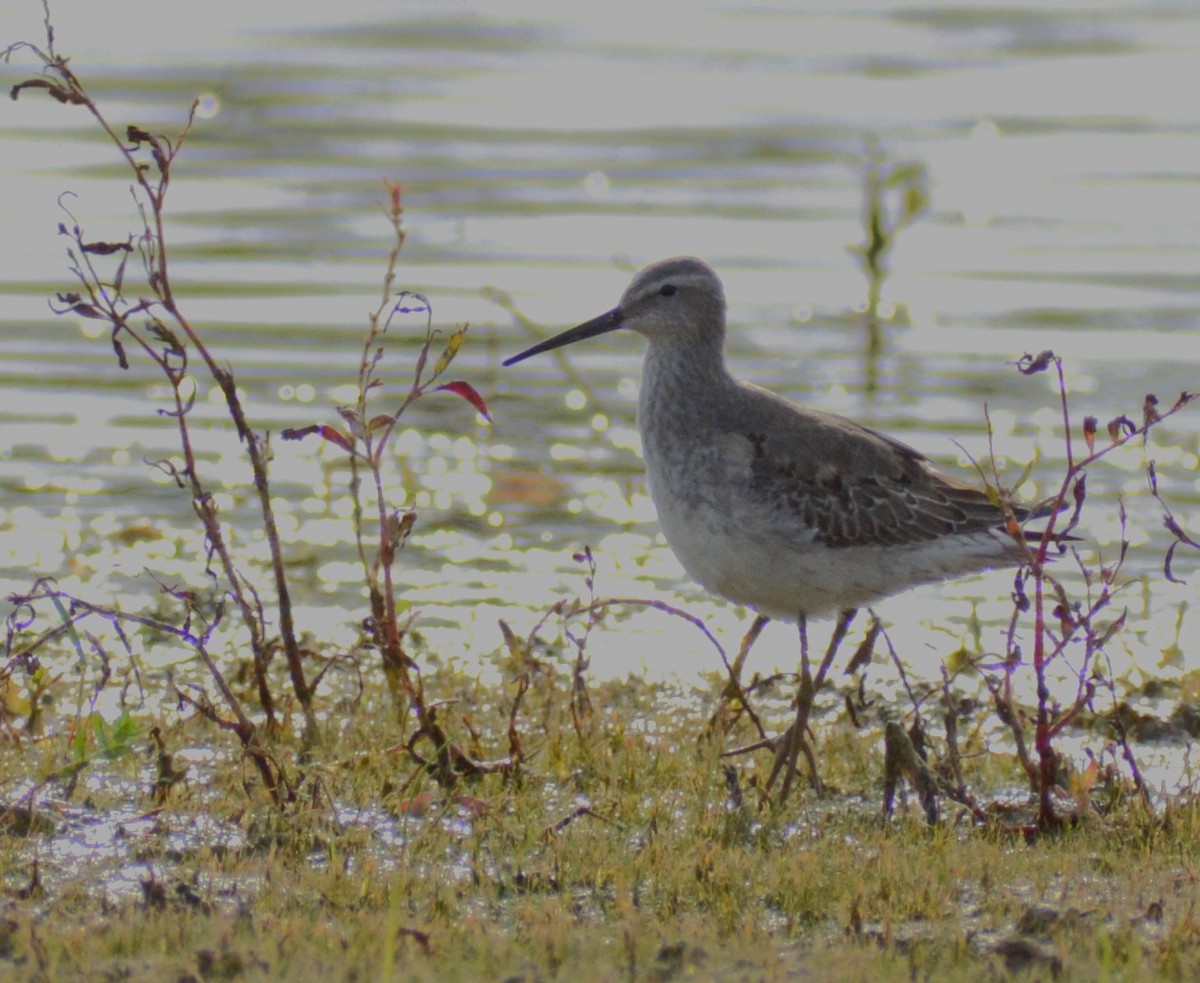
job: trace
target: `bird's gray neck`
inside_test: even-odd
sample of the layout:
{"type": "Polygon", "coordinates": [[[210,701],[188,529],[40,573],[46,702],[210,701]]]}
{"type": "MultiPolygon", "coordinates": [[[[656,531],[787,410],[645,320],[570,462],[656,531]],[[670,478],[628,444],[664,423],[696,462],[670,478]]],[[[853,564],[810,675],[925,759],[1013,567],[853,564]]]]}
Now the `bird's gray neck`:
{"type": "Polygon", "coordinates": [[[674,434],[702,431],[722,415],[722,408],[736,385],[726,369],[721,347],[692,344],[685,348],[652,343],[645,356],[639,399],[638,424],[647,454],[654,454],[654,446],[674,434]]]}

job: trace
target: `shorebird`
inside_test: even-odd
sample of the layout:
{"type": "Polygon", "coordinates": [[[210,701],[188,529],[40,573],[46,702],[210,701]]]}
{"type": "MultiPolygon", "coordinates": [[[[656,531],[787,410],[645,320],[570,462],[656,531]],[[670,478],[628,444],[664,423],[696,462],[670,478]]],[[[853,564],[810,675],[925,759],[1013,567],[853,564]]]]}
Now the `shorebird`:
{"type": "Polygon", "coordinates": [[[913,586],[1023,562],[1027,554],[1018,522],[1043,511],[1014,506],[1009,515],[981,488],[938,472],[921,453],[894,438],[840,416],[802,406],[732,376],[725,363],[726,304],[721,280],[705,262],[692,257],[678,257],[651,264],[635,276],[615,308],[505,360],[506,367],[540,353],[620,329],[635,331],[647,340],[639,397],[638,422],[650,491],[666,540],[688,574],[709,591],[769,618],[799,623],[802,643],[802,689],[808,672],[805,627],[808,617],[839,614],[834,642],[839,643],[855,610],[913,586]]]}
{"type": "MultiPolygon", "coordinates": [[[[725,294],[717,274],[699,258],[679,257],[652,264],[637,274],[614,309],[531,347],[503,362],[507,367],[543,352],[625,327],[648,340],[639,397],[638,422],[650,492],[667,542],[688,574],[709,591],[770,618],[792,622],[858,608],[917,585],[1023,561],[1025,549],[1008,531],[1004,514],[983,489],[938,472],[920,452],[891,437],[843,417],[796,404],[729,374],[723,352],[726,324],[725,294]]],[[[1029,511],[1016,507],[1014,518],[1025,519],[1029,511]]]]}

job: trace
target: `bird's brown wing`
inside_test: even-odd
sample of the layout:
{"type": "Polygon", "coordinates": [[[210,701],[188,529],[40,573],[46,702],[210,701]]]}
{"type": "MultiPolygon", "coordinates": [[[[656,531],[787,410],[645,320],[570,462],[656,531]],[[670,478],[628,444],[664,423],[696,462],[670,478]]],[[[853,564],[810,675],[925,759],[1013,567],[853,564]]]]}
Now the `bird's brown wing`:
{"type": "MultiPolygon", "coordinates": [[[[749,427],[744,419],[739,433],[749,443],[751,492],[777,525],[795,525],[831,548],[865,545],[903,546],[932,541],[944,536],[981,532],[1003,526],[1005,516],[984,490],[939,473],[915,448],[843,417],[802,408],[754,386],[758,408],[749,427]]],[[[1025,510],[1017,509],[1017,518],[1024,518],[1025,510]]]]}

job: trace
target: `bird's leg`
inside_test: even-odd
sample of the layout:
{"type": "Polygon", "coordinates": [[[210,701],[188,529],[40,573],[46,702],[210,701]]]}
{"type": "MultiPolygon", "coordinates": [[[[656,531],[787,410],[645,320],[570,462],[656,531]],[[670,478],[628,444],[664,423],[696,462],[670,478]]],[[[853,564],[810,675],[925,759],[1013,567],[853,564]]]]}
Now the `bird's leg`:
{"type": "Polygon", "coordinates": [[[706,734],[711,735],[719,729],[724,733],[728,732],[737,716],[730,719],[730,704],[735,700],[750,716],[752,721],[758,728],[761,737],[765,738],[765,732],[749,704],[747,694],[741,683],[741,676],[747,656],[753,645],[770,619],[759,613],[743,638],[737,655],[732,664],[726,663],[729,678],[722,693],[717,706],[709,720],[706,734]]]}
{"type": "Polygon", "coordinates": [[[783,776],[778,802],[783,803],[790,793],[792,783],[797,772],[796,765],[800,751],[804,750],[814,788],[820,794],[824,791],[817,771],[815,755],[808,743],[806,733],[815,696],[823,684],[838,650],[856,613],[853,608],[840,613],[815,678],[812,674],[808,651],[806,625],[803,615],[798,622],[801,645],[800,681],[796,707],[796,718],[782,737],[776,749],[776,757],[767,784],[768,791],[782,770],[783,776]]]}
{"type": "MultiPolygon", "coordinates": [[[[797,625],[800,644],[800,680],[797,701],[798,717],[774,743],[775,757],[765,786],[766,792],[770,791],[782,770],[784,777],[779,798],[781,804],[789,793],[800,747],[804,745],[811,768],[815,759],[807,743],[803,730],[796,731],[800,708],[805,705],[804,692],[806,685],[812,685],[805,614],[798,617],[797,625]]],[[[808,702],[811,707],[811,697],[808,702]]]]}
{"type": "Polygon", "coordinates": [[[847,633],[849,628],[857,613],[857,609],[848,609],[840,612],[828,647],[819,669],[814,688],[814,693],[820,689],[823,684],[837,652],[847,633]]]}

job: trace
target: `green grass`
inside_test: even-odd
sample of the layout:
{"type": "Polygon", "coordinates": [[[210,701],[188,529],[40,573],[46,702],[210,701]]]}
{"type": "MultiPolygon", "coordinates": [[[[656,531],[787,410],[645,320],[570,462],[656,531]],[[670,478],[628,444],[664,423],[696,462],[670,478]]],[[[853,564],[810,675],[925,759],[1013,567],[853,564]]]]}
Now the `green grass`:
{"type": "MultiPolygon", "coordinates": [[[[152,754],[95,755],[69,804],[49,785],[38,801],[53,824],[0,837],[0,867],[8,893],[0,920],[0,978],[19,980],[692,980],[960,980],[968,977],[1077,980],[1194,979],[1200,976],[1200,926],[1196,919],[1200,808],[1188,799],[1153,818],[1133,802],[1031,843],[1002,825],[983,830],[946,802],[941,825],[927,828],[915,803],[890,823],[880,819],[878,734],[819,724],[818,747],[826,774],[844,792],[821,802],[804,792],[782,807],[757,808],[756,787],[770,763],[766,753],[733,759],[746,807],[733,806],[718,748],[698,740],[712,702],[632,681],[592,687],[593,714],[582,737],[570,725],[567,678],[543,672],[527,696],[519,722],[528,758],[514,776],[489,775],[447,794],[415,776],[381,687],[338,705],[315,752],[283,743],[272,748],[292,774],[305,776],[297,801],[282,812],[271,807],[224,734],[195,719],[165,734],[168,750],[213,746],[226,750],[174,788],[161,812],[151,814],[152,754]],[[105,820],[126,830],[92,846],[83,834],[105,820]],[[142,889],[114,890],[120,878],[143,880],[142,889]],[[207,821],[235,837],[205,832],[207,821]]],[[[470,716],[483,758],[504,753],[511,692],[445,673],[426,684],[446,700],[445,720],[470,716]]],[[[48,737],[2,756],[4,787],[10,789],[34,767],[79,760],[77,742],[48,737]]]]}

